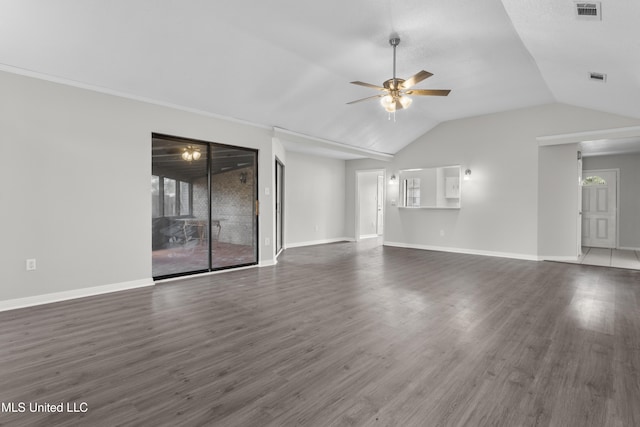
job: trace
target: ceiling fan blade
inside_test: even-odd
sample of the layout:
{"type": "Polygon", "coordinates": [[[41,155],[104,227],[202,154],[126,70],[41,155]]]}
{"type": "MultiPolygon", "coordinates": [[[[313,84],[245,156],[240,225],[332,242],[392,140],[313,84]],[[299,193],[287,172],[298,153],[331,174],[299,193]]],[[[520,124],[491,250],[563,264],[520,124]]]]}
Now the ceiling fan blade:
{"type": "Polygon", "coordinates": [[[425,89],[414,89],[404,92],[408,95],[429,96],[447,96],[450,92],[452,90],[445,90],[425,89]]]}
{"type": "Polygon", "coordinates": [[[353,104],[371,99],[375,98],[379,98],[385,96],[385,94],[381,94],[377,95],[371,96],[364,98],[349,102],[346,104],[353,104]]]}
{"type": "Polygon", "coordinates": [[[379,90],[387,90],[383,87],[363,82],[357,81],[352,81],[351,84],[359,85],[362,86],[372,88],[379,90]]]}
{"type": "Polygon", "coordinates": [[[433,74],[424,70],[422,70],[418,72],[418,73],[401,83],[400,82],[399,88],[402,89],[407,89],[424,80],[432,76],[433,74]]]}

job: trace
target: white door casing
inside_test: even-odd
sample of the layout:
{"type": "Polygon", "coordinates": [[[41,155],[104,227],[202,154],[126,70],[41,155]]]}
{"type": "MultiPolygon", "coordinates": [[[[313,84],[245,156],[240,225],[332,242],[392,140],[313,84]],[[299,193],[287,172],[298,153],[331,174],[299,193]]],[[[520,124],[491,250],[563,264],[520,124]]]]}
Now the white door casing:
{"type": "Polygon", "coordinates": [[[576,222],[577,226],[577,255],[579,259],[582,255],[582,191],[583,193],[582,184],[582,179],[583,167],[582,156],[581,152],[578,152],[578,162],[577,166],[578,170],[577,178],[578,184],[578,218],[576,222]]]}
{"type": "Polygon", "coordinates": [[[357,242],[361,239],[377,237],[383,233],[383,229],[378,228],[378,224],[383,224],[384,220],[384,187],[379,186],[379,177],[382,177],[382,182],[384,183],[385,170],[357,170],[355,173],[356,206],[355,213],[355,238],[357,242]],[[382,202],[382,211],[378,211],[379,202],[382,202]],[[379,196],[379,190],[382,190],[382,197],[379,196]]]}
{"type": "Polygon", "coordinates": [[[582,201],[582,246],[592,247],[615,248],[617,243],[617,182],[618,170],[583,170],[582,201]]]}
{"type": "Polygon", "coordinates": [[[384,178],[383,174],[378,176],[377,193],[377,233],[380,237],[383,233],[383,222],[384,224],[383,216],[384,194],[384,178]]]}

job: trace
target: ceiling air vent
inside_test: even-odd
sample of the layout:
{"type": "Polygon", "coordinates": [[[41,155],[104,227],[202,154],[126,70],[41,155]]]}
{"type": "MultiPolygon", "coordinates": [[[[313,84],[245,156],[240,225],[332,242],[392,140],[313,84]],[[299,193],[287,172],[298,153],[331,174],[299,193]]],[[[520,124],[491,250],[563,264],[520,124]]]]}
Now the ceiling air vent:
{"type": "Polygon", "coordinates": [[[590,80],[594,81],[605,82],[606,82],[607,75],[602,73],[598,73],[592,72],[589,74],[590,80]]]}
{"type": "Polygon", "coordinates": [[[599,2],[586,3],[576,2],[575,5],[575,9],[577,18],[581,20],[601,20],[601,3],[599,2]]]}

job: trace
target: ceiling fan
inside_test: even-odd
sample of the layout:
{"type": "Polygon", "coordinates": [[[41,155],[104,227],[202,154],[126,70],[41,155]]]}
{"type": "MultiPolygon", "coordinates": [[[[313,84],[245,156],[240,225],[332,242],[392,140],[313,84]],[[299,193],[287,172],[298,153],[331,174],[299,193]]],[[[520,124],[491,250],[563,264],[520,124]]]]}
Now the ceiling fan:
{"type": "Polygon", "coordinates": [[[389,42],[393,49],[393,77],[387,80],[383,83],[382,87],[359,81],[349,82],[353,84],[371,88],[381,91],[383,93],[346,103],[352,104],[375,98],[381,98],[380,102],[387,112],[391,113],[404,108],[405,110],[412,103],[412,99],[406,95],[429,96],[447,96],[451,90],[423,89],[410,89],[415,85],[433,75],[432,73],[422,70],[406,80],[402,79],[396,77],[396,48],[400,42],[400,38],[396,35],[392,35],[389,42]]]}

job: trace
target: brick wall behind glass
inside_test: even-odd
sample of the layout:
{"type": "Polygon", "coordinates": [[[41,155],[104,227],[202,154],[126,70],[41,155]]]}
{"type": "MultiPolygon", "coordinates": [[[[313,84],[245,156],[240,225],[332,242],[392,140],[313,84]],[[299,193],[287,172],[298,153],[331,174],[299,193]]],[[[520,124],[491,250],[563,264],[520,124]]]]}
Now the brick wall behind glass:
{"type": "MultiPolygon", "coordinates": [[[[242,245],[253,245],[255,235],[253,227],[254,218],[253,207],[255,199],[254,188],[254,172],[252,167],[249,167],[213,175],[212,180],[212,220],[221,220],[220,242],[230,243],[242,245]],[[240,181],[241,173],[246,173],[246,184],[240,181]]],[[[206,189],[206,179],[194,181],[194,190],[193,213],[196,218],[207,218],[206,189]]],[[[213,226],[213,236],[216,236],[217,228],[213,226]]]]}

